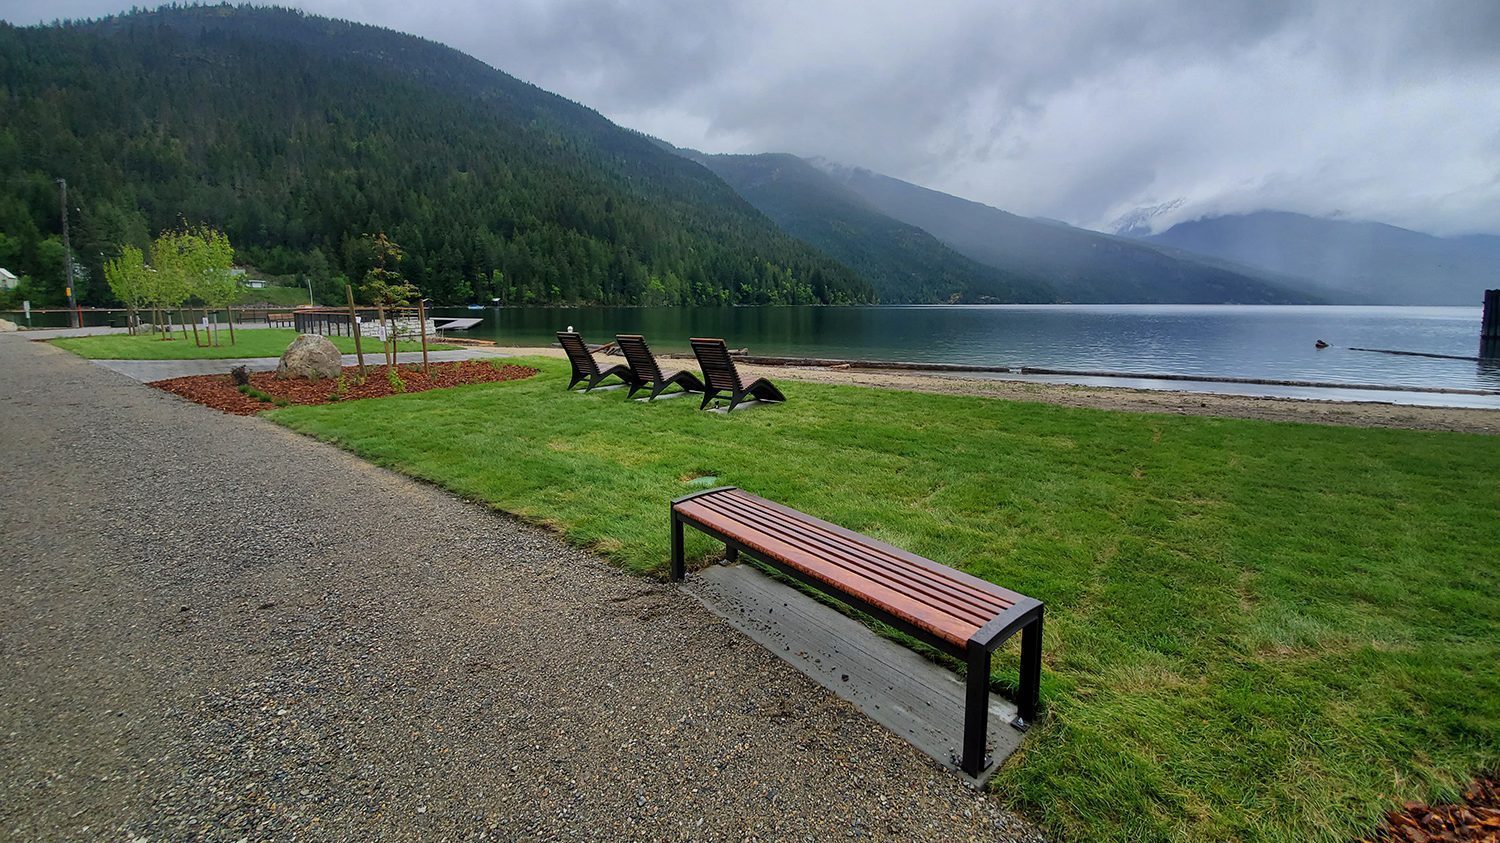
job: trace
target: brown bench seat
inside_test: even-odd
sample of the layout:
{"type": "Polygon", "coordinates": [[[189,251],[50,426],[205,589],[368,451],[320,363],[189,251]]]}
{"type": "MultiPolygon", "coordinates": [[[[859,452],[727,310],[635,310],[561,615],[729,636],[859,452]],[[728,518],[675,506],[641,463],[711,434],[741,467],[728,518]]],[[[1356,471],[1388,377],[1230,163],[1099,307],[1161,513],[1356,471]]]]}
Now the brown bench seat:
{"type": "Polygon", "coordinates": [[[686,523],[724,543],[731,560],[743,552],[779,570],[966,662],[968,673],[964,732],[959,766],[975,777],[990,764],[983,754],[987,735],[988,699],[991,654],[1016,632],[1022,632],[1018,715],[1011,725],[1024,731],[1035,717],[1039,700],[1043,603],[957,570],[730,486],[692,494],[671,503],[672,577],[680,580],[685,574],[683,528],[686,523]]]}

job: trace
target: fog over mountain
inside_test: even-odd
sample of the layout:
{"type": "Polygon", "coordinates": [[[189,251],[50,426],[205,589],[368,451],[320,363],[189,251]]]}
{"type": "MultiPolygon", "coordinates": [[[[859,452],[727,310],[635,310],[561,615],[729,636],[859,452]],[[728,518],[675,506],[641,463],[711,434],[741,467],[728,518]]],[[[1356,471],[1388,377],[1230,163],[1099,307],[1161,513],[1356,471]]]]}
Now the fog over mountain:
{"type": "Polygon", "coordinates": [[[1332,300],[1363,303],[1478,306],[1486,288],[1500,287],[1500,237],[1485,235],[1440,238],[1380,223],[1319,219],[1291,213],[1261,212],[1181,223],[1145,241],[1228,260],[1266,271],[1307,279],[1310,287],[1332,300]]]}
{"type": "Polygon", "coordinates": [[[1227,266],[1186,253],[1172,253],[1136,240],[1103,234],[1044,219],[1031,219],[860,168],[844,167],[821,160],[817,163],[832,179],[882,213],[927,232],[962,255],[1013,277],[1031,279],[1051,286],[1061,301],[1077,303],[1131,303],[1266,304],[1319,303],[1324,297],[1302,289],[1307,285],[1288,284],[1244,267],[1227,266]]]}
{"type": "MultiPolygon", "coordinates": [[[[598,109],[620,124],[711,153],[757,153],[774,150],[847,162],[1026,216],[1045,216],[1109,232],[1132,222],[1157,233],[1180,221],[1268,209],[1376,220],[1435,234],[1500,233],[1500,4],[1490,0],[1329,2],[1165,0],[1149,4],[1031,0],[929,4],[858,0],[797,4],[668,0],[523,0],[498,5],[478,0],[291,0],[292,6],[423,35],[452,45],[519,77],[598,109]]],[[[0,16],[20,23],[123,11],[122,0],[7,0],[0,16]]]]}

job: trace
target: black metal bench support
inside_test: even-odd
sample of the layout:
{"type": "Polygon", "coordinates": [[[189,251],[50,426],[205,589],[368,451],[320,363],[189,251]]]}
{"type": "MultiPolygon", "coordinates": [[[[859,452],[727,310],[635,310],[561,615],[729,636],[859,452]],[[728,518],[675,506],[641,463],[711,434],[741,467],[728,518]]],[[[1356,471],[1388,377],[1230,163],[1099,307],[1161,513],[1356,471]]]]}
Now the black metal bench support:
{"type": "Polygon", "coordinates": [[[1028,730],[1038,713],[1044,607],[1043,603],[1025,596],[974,634],[962,649],[869,603],[857,596],[806,575],[794,567],[759,553],[728,536],[695,521],[679,517],[674,505],[721,489],[708,489],[673,500],[670,511],[671,539],[670,573],[673,581],[685,578],[684,524],[688,524],[726,546],[726,561],[735,562],[742,553],[912,636],[966,663],[965,714],[959,768],[975,778],[991,764],[985,753],[988,727],[990,666],[992,653],[1016,633],[1021,632],[1021,654],[1016,701],[1018,713],[1009,725],[1021,731],[1028,730]]]}
{"type": "Polygon", "coordinates": [[[994,619],[971,638],[967,645],[966,705],[961,767],[968,775],[976,776],[990,764],[984,754],[988,725],[988,702],[991,654],[1017,631],[1021,632],[1021,654],[1016,702],[1018,713],[1009,725],[1024,732],[1036,718],[1039,704],[1039,693],[1044,607],[1038,600],[1025,598],[994,619]]]}

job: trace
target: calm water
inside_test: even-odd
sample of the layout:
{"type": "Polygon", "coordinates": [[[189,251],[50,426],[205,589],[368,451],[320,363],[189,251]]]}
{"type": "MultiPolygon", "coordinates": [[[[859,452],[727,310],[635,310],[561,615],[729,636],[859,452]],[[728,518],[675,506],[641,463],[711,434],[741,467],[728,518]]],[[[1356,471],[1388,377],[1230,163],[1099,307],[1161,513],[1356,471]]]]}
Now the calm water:
{"type": "MultiPolygon", "coordinates": [[[[592,342],[603,343],[618,333],[643,333],[658,350],[687,352],[689,336],[718,336],[755,354],[1016,366],[1137,373],[1236,377],[1412,387],[1500,390],[1500,363],[1401,357],[1348,350],[1351,346],[1470,356],[1477,354],[1480,308],[1412,307],[1140,305],[1007,305],[985,306],[689,308],[438,308],[434,316],[482,317],[484,321],[467,333],[508,345],[541,345],[555,342],[554,332],[572,325],[592,342]],[[1333,346],[1320,352],[1313,345],[1320,338],[1333,346]]],[[[1298,396],[1409,401],[1403,393],[1370,393],[1357,396],[1303,391],[1298,396]]],[[[1441,401],[1500,407],[1500,395],[1441,401]]],[[[66,325],[65,314],[38,314],[34,325],[66,325]]],[[[1213,391],[1213,386],[1181,384],[1169,388],[1213,391]]],[[[0,314],[24,325],[20,314],[0,314]]],[[[106,316],[86,314],[91,325],[106,316]]]]}
{"type": "Polygon", "coordinates": [[[572,326],[592,342],[603,343],[618,333],[642,333],[660,350],[686,351],[689,336],[718,336],[755,354],[1021,366],[1408,386],[1500,390],[1500,365],[1355,352],[1351,346],[1470,356],[1477,354],[1480,308],[1287,306],[1017,305],[991,306],[687,308],[579,308],[437,309],[435,315],[485,318],[470,334],[510,345],[538,345],[554,342],[553,332],[572,326]],[[1313,345],[1321,338],[1333,346],[1320,352],[1313,345]]]}

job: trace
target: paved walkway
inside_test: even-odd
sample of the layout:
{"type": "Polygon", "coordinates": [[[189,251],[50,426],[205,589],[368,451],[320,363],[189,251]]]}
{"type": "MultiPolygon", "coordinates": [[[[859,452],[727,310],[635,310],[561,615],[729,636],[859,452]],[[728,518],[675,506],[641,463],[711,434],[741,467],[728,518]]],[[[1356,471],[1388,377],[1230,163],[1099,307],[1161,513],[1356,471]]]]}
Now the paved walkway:
{"type": "Polygon", "coordinates": [[[224,415],[141,385],[48,345],[0,338],[0,745],[0,838],[23,840],[112,839],[635,839],[640,840],[1017,839],[1025,827],[890,734],[729,628],[679,589],[627,576],[535,529],[257,419],[224,415]]]}
{"type": "MultiPolygon", "coordinates": [[[[271,371],[278,367],[279,357],[212,359],[204,360],[119,360],[97,359],[92,362],[138,381],[147,382],[185,376],[209,374],[225,374],[237,365],[246,365],[250,371],[271,371]]],[[[429,361],[438,362],[483,358],[507,357],[512,355],[487,347],[474,347],[429,352],[429,361]]],[[[419,363],[423,360],[420,352],[402,352],[397,354],[398,364],[419,363]]],[[[372,355],[366,352],[365,361],[367,366],[383,365],[383,357],[378,353],[372,355]]],[[[358,365],[357,355],[345,353],[342,357],[344,367],[358,365]]]]}

